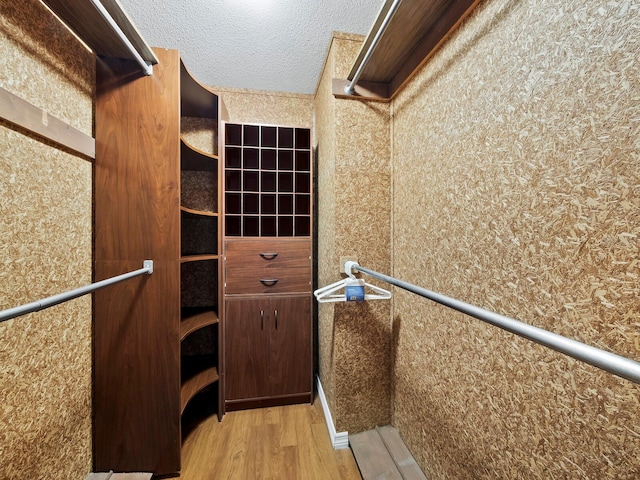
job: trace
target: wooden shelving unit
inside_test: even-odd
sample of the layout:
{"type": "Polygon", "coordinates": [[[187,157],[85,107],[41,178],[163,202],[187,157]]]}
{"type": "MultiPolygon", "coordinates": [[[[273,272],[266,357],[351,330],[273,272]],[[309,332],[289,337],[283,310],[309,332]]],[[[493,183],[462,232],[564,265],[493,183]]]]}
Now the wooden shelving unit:
{"type": "MultiPolygon", "coordinates": [[[[220,283],[219,265],[221,238],[221,228],[218,208],[221,204],[220,193],[220,167],[217,149],[218,115],[221,110],[218,96],[194,80],[181,61],[181,117],[182,121],[180,147],[181,193],[181,329],[181,414],[196,395],[219,383],[219,357],[220,347],[218,290],[220,283]],[[212,143],[203,146],[200,142],[197,146],[187,138],[189,127],[195,124],[199,130],[212,130],[212,143]]],[[[221,408],[217,407],[218,415],[221,418],[221,408]]],[[[215,401],[220,404],[219,396],[215,401]]]]}
{"type": "Polygon", "coordinates": [[[224,338],[225,377],[224,384],[224,407],[226,411],[312,401],[312,374],[313,344],[311,307],[312,267],[312,169],[311,134],[310,129],[285,126],[224,123],[224,273],[224,299],[225,309],[224,338]]]}
{"type": "Polygon", "coordinates": [[[362,70],[359,82],[355,87],[356,95],[346,95],[344,88],[354,77],[375,38],[379,35],[385,18],[393,4],[393,0],[385,0],[377,19],[365,40],[357,58],[346,79],[333,79],[332,91],[335,96],[342,98],[391,101],[397,94],[446,41],[479,3],[479,0],[435,0],[428,2],[421,0],[402,0],[362,70]]]}
{"type": "Polygon", "coordinates": [[[203,254],[201,255],[196,255],[182,256],[180,260],[181,262],[182,263],[195,262],[213,260],[218,260],[219,256],[216,254],[203,254]]]}
{"type": "Polygon", "coordinates": [[[311,154],[309,129],[292,127],[226,123],[225,128],[225,235],[245,237],[283,237],[292,236],[309,237],[311,230],[311,154]]]}
{"type": "Polygon", "coordinates": [[[142,259],[154,260],[154,274],[96,292],[94,299],[94,471],[146,471],[162,477],[178,475],[180,471],[183,411],[197,397],[190,411],[221,412],[220,363],[221,281],[220,260],[222,242],[220,168],[217,143],[219,114],[225,112],[217,95],[191,79],[176,50],[154,49],[160,61],[150,77],[132,77],[130,61],[106,58],[97,63],[96,86],[95,258],[96,280],[138,268],[142,259]]]}

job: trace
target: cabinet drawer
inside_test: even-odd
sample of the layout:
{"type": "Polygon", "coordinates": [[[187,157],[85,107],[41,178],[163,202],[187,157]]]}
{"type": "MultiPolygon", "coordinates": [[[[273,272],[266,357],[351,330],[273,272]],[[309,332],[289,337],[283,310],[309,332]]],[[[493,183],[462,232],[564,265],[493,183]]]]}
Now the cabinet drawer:
{"type": "Polygon", "coordinates": [[[310,244],[308,240],[285,239],[271,240],[247,240],[243,239],[239,240],[226,240],[225,245],[225,252],[227,264],[236,267],[243,265],[252,267],[277,268],[281,266],[292,266],[297,267],[309,265],[310,261],[310,244]]]}
{"type": "Polygon", "coordinates": [[[305,292],[311,291],[310,243],[306,240],[279,240],[275,241],[241,240],[228,240],[225,244],[225,273],[226,277],[225,294],[282,293],[305,292]]]}
{"type": "Polygon", "coordinates": [[[295,267],[283,269],[271,269],[265,272],[258,269],[244,268],[227,268],[225,291],[226,294],[282,293],[288,293],[307,292],[311,290],[310,268],[306,267],[295,267]]]}

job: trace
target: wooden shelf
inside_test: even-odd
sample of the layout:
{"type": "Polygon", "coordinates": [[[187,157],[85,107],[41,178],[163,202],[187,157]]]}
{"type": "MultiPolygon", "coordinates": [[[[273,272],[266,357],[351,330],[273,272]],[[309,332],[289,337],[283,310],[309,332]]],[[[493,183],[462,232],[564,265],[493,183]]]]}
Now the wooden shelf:
{"type": "MultiPolygon", "coordinates": [[[[72,30],[81,38],[84,43],[98,55],[102,56],[134,60],[135,58],[122,39],[116,34],[111,26],[91,3],[85,0],[43,0],[43,2],[72,30]]],[[[142,37],[131,20],[122,8],[117,0],[101,0],[102,4],[133,46],[144,60],[154,65],[158,63],[158,58],[142,37]]]]}
{"type": "Polygon", "coordinates": [[[207,386],[219,381],[219,375],[216,367],[211,367],[203,371],[194,375],[184,382],[181,387],[181,415],[190,399],[194,397],[197,393],[207,386]]]}
{"type": "Polygon", "coordinates": [[[199,216],[214,217],[218,217],[219,214],[217,212],[213,212],[201,210],[192,209],[187,207],[181,206],[180,209],[182,212],[193,215],[199,216]]]}
{"type": "Polygon", "coordinates": [[[181,341],[191,333],[206,326],[217,324],[219,320],[217,313],[211,309],[195,308],[185,308],[183,311],[183,315],[180,326],[180,337],[181,341]]]}
{"type": "MultiPolygon", "coordinates": [[[[362,71],[355,95],[348,95],[344,93],[345,80],[334,79],[333,94],[341,98],[359,98],[373,100],[391,100],[397,93],[432,56],[476,6],[480,0],[436,0],[429,2],[418,0],[404,0],[399,6],[362,71]]],[[[375,23],[367,37],[347,79],[351,80],[354,76],[373,40],[377,35],[393,1],[386,0],[375,23]]]]}
{"type": "Polygon", "coordinates": [[[181,170],[200,171],[212,171],[217,172],[218,168],[218,156],[207,153],[189,144],[181,137],[181,170]]]}
{"type": "Polygon", "coordinates": [[[219,259],[219,255],[215,254],[202,254],[200,255],[190,255],[181,257],[180,262],[183,263],[203,261],[213,260],[217,260],[219,259]]]}

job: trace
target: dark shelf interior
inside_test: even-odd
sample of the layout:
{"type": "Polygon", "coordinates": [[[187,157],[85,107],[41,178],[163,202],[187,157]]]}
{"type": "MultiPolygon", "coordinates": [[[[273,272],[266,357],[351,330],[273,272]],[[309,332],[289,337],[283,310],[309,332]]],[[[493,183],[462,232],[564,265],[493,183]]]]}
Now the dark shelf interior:
{"type": "Polygon", "coordinates": [[[217,311],[218,299],[218,260],[214,259],[210,260],[204,260],[181,263],[181,307],[204,307],[217,311]]]}
{"type": "Polygon", "coordinates": [[[217,254],[218,250],[218,217],[214,216],[198,215],[182,211],[181,216],[181,256],[209,254],[217,254]]]}
{"type": "Polygon", "coordinates": [[[228,123],[225,127],[225,202],[224,223],[226,236],[265,236],[269,237],[310,236],[312,203],[311,198],[311,135],[309,129],[289,127],[239,124],[228,123]]]}

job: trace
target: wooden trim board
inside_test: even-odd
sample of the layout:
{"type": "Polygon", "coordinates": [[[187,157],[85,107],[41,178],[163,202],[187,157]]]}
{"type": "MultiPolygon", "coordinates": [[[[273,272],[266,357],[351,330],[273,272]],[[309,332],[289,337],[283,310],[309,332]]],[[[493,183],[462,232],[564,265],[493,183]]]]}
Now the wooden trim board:
{"type": "Polygon", "coordinates": [[[82,156],[95,160],[95,139],[87,135],[28,102],[0,87],[0,119],[24,129],[38,136],[49,140],[82,156]]]}
{"type": "Polygon", "coordinates": [[[424,474],[394,427],[387,425],[349,436],[349,441],[355,458],[364,480],[384,479],[391,480],[427,480],[424,474]]]}

